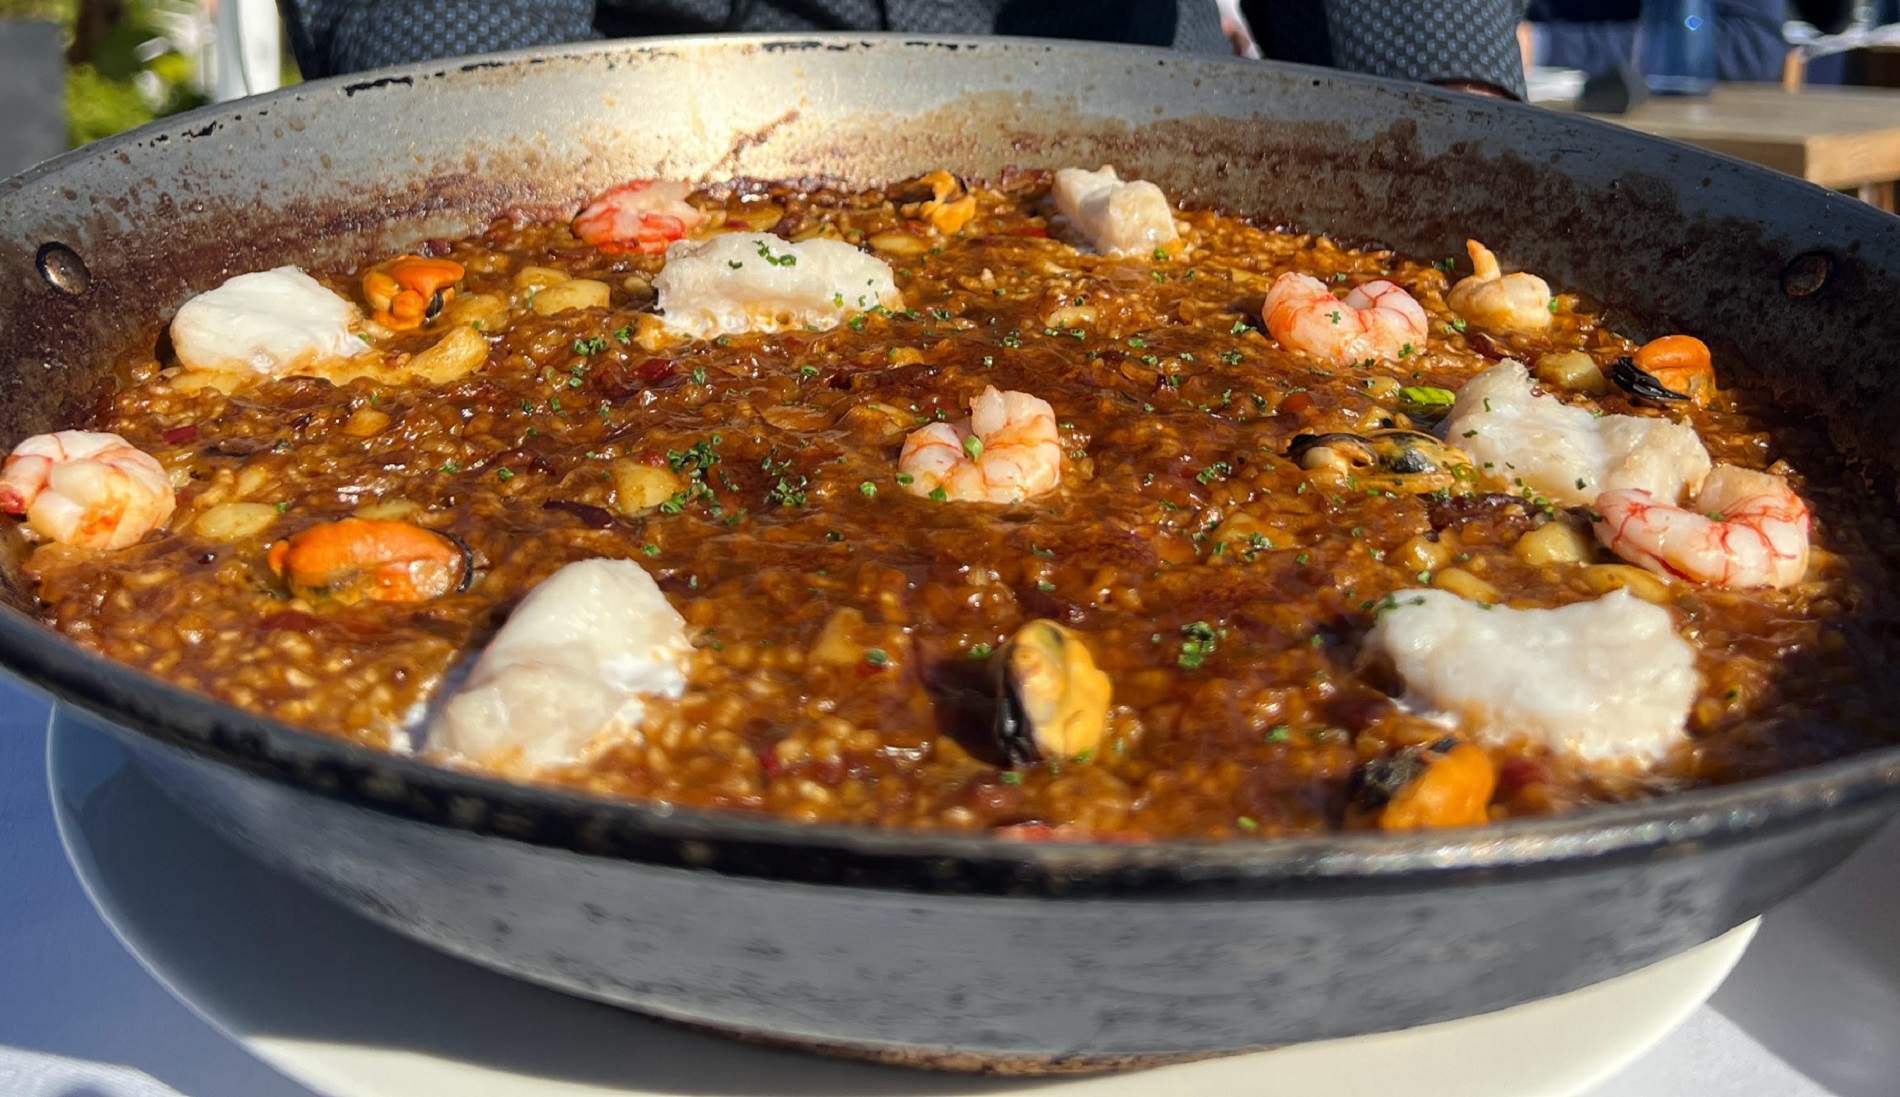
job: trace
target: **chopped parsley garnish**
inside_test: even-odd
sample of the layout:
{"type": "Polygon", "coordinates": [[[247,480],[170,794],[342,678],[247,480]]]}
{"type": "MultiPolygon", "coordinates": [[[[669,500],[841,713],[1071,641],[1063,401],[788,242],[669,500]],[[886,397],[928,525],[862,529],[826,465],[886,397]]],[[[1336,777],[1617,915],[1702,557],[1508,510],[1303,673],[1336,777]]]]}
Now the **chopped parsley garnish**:
{"type": "Polygon", "coordinates": [[[1241,830],[1250,832],[1258,830],[1259,824],[1257,821],[1250,817],[1244,815],[1236,817],[1235,822],[1236,826],[1241,830]]]}
{"type": "Polygon", "coordinates": [[[948,498],[947,492],[943,487],[939,486],[929,492],[928,497],[933,501],[941,503],[947,502],[948,498]]]}
{"type": "Polygon", "coordinates": [[[975,460],[981,457],[984,447],[981,439],[974,435],[970,435],[963,440],[963,449],[970,459],[975,460]]]}
{"type": "Polygon", "coordinates": [[[741,269],[743,266],[743,262],[734,260],[728,260],[727,264],[730,269],[741,269]]]}
{"type": "Polygon", "coordinates": [[[444,462],[440,467],[439,471],[446,474],[452,474],[460,472],[460,464],[451,459],[444,462]]]}
{"type": "Polygon", "coordinates": [[[655,557],[659,555],[661,551],[658,546],[649,543],[642,546],[642,552],[649,557],[655,557]]]}
{"type": "Polygon", "coordinates": [[[1558,300],[1553,297],[1548,303],[1548,311],[1553,315],[1557,313],[1559,305],[1558,300]]]}
{"type": "Polygon", "coordinates": [[[1125,340],[1128,346],[1138,349],[1145,349],[1146,345],[1146,341],[1138,337],[1131,336],[1125,340]]]}
{"type": "Polygon", "coordinates": [[[291,504],[286,501],[280,501],[275,504],[275,511],[280,514],[287,512],[291,504]]]}
{"type": "Polygon", "coordinates": [[[504,482],[513,478],[515,474],[511,469],[505,467],[501,467],[496,470],[497,479],[504,482]]]}
{"type": "Polygon", "coordinates": [[[1230,335],[1239,335],[1249,330],[1249,325],[1243,320],[1236,320],[1233,324],[1230,330],[1230,335]]]}
{"type": "Polygon", "coordinates": [[[585,357],[597,354],[605,350],[607,346],[607,340],[599,335],[587,338],[577,339],[572,343],[572,349],[575,354],[585,357]]]}
{"type": "Polygon", "coordinates": [[[900,471],[895,474],[894,479],[901,485],[908,486],[914,482],[914,477],[910,474],[900,471]]]}
{"type": "Polygon", "coordinates": [[[1405,386],[1400,389],[1399,396],[1404,402],[1419,406],[1432,407],[1449,406],[1455,403],[1456,395],[1450,390],[1433,386],[1405,386]]]}
{"type": "Polygon", "coordinates": [[[1196,475],[1197,481],[1203,485],[1208,485],[1218,480],[1225,480],[1232,474],[1233,468],[1231,464],[1225,461],[1216,461],[1196,475]]]}
{"type": "Polygon", "coordinates": [[[1466,331],[1468,325],[1466,320],[1461,317],[1455,317],[1443,325],[1443,326],[1448,333],[1462,333],[1466,331]]]}
{"type": "Polygon", "coordinates": [[[699,385],[703,385],[707,383],[707,374],[703,366],[696,366],[691,372],[691,377],[694,383],[699,385]]]}
{"type": "Polygon", "coordinates": [[[1004,783],[1012,785],[1021,785],[1023,777],[1020,773],[1013,771],[1003,771],[999,773],[999,779],[1004,783]]]}
{"type": "Polygon", "coordinates": [[[870,648],[865,652],[864,657],[865,662],[873,666],[886,666],[890,661],[890,656],[881,648],[870,648]]]}
{"type": "Polygon", "coordinates": [[[1035,585],[1040,592],[1047,593],[1055,591],[1055,584],[1047,580],[1039,580],[1035,585]]]}
{"type": "Polygon", "coordinates": [[[866,314],[860,313],[853,316],[846,322],[846,326],[854,332],[859,332],[863,331],[866,321],[866,314]]]}
{"type": "Polygon", "coordinates": [[[808,481],[804,476],[780,477],[767,493],[767,501],[785,507],[803,506],[807,500],[806,488],[808,481]]]}
{"type": "Polygon", "coordinates": [[[1397,356],[1402,359],[1409,357],[1414,353],[1414,348],[1409,342],[1401,345],[1397,356]]]}
{"type": "Polygon", "coordinates": [[[807,364],[799,367],[799,373],[802,379],[808,379],[816,376],[819,372],[818,367],[807,364]]]}
{"type": "Polygon", "coordinates": [[[1236,349],[1231,349],[1221,352],[1220,357],[1223,362],[1229,365],[1239,365],[1243,360],[1243,356],[1242,352],[1236,349]]]}
{"type": "Polygon", "coordinates": [[[1330,322],[1336,325],[1341,322],[1342,314],[1340,311],[1336,310],[1327,314],[1330,322]]]}
{"type": "Polygon", "coordinates": [[[1267,742],[1284,742],[1289,739],[1291,730],[1289,725],[1283,723],[1275,725],[1268,730],[1265,736],[1267,742]]]}
{"type": "Polygon", "coordinates": [[[797,264],[797,256],[789,253],[775,256],[770,250],[767,244],[761,241],[757,246],[757,254],[771,265],[782,267],[789,267],[797,264]]]}
{"type": "Polygon", "coordinates": [[[1182,626],[1180,630],[1183,637],[1177,657],[1177,664],[1184,669],[1198,669],[1203,665],[1207,657],[1213,654],[1217,648],[1218,633],[1206,621],[1195,621],[1182,626]]]}
{"type": "Polygon", "coordinates": [[[967,657],[974,660],[981,660],[989,658],[993,652],[993,646],[986,642],[979,642],[968,648],[967,657]]]}
{"type": "Polygon", "coordinates": [[[859,488],[860,493],[868,498],[877,496],[878,488],[872,481],[867,480],[860,483],[859,488]]]}

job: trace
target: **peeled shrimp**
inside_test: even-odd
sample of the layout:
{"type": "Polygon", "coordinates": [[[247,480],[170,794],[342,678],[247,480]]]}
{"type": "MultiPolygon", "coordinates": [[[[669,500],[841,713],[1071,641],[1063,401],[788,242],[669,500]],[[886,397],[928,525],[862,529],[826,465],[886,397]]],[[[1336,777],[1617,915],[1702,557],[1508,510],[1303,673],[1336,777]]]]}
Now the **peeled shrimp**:
{"type": "Polygon", "coordinates": [[[1460,728],[1478,741],[1502,746],[1524,738],[1553,750],[1590,759],[1657,760],[1684,739],[1684,722],[1699,687],[1694,648],[1676,632],[1669,612],[1621,590],[1555,609],[1520,609],[1468,601],[1445,591],[1409,589],[1391,594],[1362,648],[1366,661],[1388,664],[1405,688],[1401,705],[1460,728]]]}
{"type": "Polygon", "coordinates": [[[1643,490],[1606,491],[1594,504],[1600,518],[1593,524],[1598,540],[1621,558],[1657,573],[1730,589],[1783,588],[1799,582],[1805,576],[1809,554],[1810,510],[1781,477],[1723,464],[1711,471],[1690,508],[1672,506],[1643,490]]]}
{"type": "Polygon", "coordinates": [[[686,686],[682,665],[690,647],[683,619],[639,564],[628,560],[593,559],[568,564],[528,592],[484,650],[461,691],[447,701],[430,727],[430,745],[480,764],[537,767],[575,762],[607,732],[637,733],[647,696],[679,697],[686,686]]]}
{"type": "Polygon", "coordinates": [[[1156,184],[1143,180],[1122,181],[1112,166],[1105,166],[1095,172],[1074,168],[1062,168],[1056,173],[1051,192],[1055,207],[1096,250],[1108,254],[1146,254],[1178,238],[1172,212],[1164,194],[1156,184]]]}
{"type": "Polygon", "coordinates": [[[1700,485],[1712,462],[1692,427],[1663,418],[1600,414],[1535,391],[1523,364],[1506,360],[1472,378],[1461,387],[1443,428],[1445,438],[1469,454],[1483,479],[1497,488],[1538,494],[1560,505],[1588,505],[1606,490],[1641,489],[1672,505],[1700,485]]]}
{"type": "Polygon", "coordinates": [[[573,220],[572,231],[584,242],[610,253],[636,252],[655,255],[664,251],[671,242],[682,239],[705,220],[705,215],[684,200],[691,190],[690,184],[679,181],[636,180],[616,186],[602,193],[573,220]]]}
{"type": "Polygon", "coordinates": [[[1270,334],[1287,349],[1305,352],[1343,366],[1370,360],[1390,360],[1409,357],[1425,350],[1428,319],[1422,307],[1403,289],[1388,281],[1376,280],[1356,287],[1341,301],[1319,279],[1295,271],[1279,275],[1266,295],[1261,314],[1270,334]]]}
{"type": "Polygon", "coordinates": [[[362,320],[356,307],[293,265],[233,277],[218,287],[188,300],[179,308],[169,328],[179,362],[189,369],[274,377],[313,372],[315,367],[348,359],[369,348],[350,330],[362,320]]]}
{"type": "Polygon", "coordinates": [[[49,540],[87,548],[116,549],[131,545],[169,519],[176,502],[165,470],[155,458],[133,447],[116,433],[62,431],[32,436],[18,445],[0,468],[0,512],[25,515],[32,533],[49,540]]]}
{"type": "Polygon", "coordinates": [[[1055,413],[1048,402],[1024,392],[996,390],[992,385],[971,401],[971,418],[960,421],[931,423],[906,437],[898,462],[899,473],[909,477],[908,490],[917,495],[968,502],[1015,503],[1052,491],[1059,483],[1061,455],[1055,413]]]}
{"type": "Polygon", "coordinates": [[[1536,332],[1549,328],[1552,321],[1550,288],[1543,279],[1527,272],[1503,274],[1493,253],[1480,242],[1468,239],[1466,245],[1475,272],[1453,286],[1447,298],[1448,305],[1464,319],[1482,328],[1503,332],[1515,331],[1536,332]]]}

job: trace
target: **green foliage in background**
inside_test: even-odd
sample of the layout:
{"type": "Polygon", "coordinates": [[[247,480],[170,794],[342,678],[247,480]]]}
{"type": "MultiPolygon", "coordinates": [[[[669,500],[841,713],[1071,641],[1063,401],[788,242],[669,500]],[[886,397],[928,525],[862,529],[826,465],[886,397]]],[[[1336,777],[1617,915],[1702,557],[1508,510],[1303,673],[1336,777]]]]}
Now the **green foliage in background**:
{"type": "MultiPolygon", "coordinates": [[[[205,97],[194,87],[196,60],[169,48],[153,55],[145,44],[165,39],[160,12],[187,9],[192,5],[176,0],[122,0],[98,8],[117,15],[81,48],[81,56],[68,56],[65,101],[69,143],[75,146],[130,129],[159,117],[203,104],[205,97]]],[[[57,21],[67,28],[67,42],[71,47],[83,0],[0,0],[0,18],[31,18],[57,21]]]]}

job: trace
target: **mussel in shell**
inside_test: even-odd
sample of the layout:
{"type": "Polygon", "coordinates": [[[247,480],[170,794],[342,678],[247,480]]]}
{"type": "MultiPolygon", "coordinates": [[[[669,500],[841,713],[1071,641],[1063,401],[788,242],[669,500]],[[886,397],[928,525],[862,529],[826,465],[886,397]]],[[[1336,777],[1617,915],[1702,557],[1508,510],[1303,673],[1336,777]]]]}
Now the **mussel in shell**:
{"type": "Polygon", "coordinates": [[[904,216],[927,222],[943,235],[954,235],[968,223],[976,211],[976,202],[963,178],[945,170],[939,169],[893,187],[891,196],[904,216]]]}
{"type": "Polygon", "coordinates": [[[1639,366],[1629,357],[1620,357],[1613,364],[1609,372],[1610,380],[1631,395],[1641,399],[1657,402],[1681,402],[1691,400],[1691,394],[1668,388],[1658,377],[1639,366]]]}
{"type": "Polygon", "coordinates": [[[1458,448],[1424,432],[1394,428],[1359,434],[1343,432],[1297,435],[1290,443],[1287,456],[1309,470],[1324,470],[1353,478],[1356,486],[1405,494],[1425,494],[1443,490],[1458,493],[1470,491],[1478,476],[1470,458],[1458,448]]]}
{"type": "Polygon", "coordinates": [[[1348,785],[1348,823],[1388,830],[1477,825],[1489,820],[1489,802],[1496,786],[1496,770],[1488,755],[1480,748],[1451,736],[1366,762],[1353,775],[1348,785]]]}
{"type": "Polygon", "coordinates": [[[1076,633],[1052,621],[1038,618],[1024,625],[999,649],[992,661],[997,700],[994,723],[996,741],[1010,765],[1074,759],[1096,749],[1105,734],[1111,693],[1109,678],[1096,665],[1086,645],[1076,633]]]}

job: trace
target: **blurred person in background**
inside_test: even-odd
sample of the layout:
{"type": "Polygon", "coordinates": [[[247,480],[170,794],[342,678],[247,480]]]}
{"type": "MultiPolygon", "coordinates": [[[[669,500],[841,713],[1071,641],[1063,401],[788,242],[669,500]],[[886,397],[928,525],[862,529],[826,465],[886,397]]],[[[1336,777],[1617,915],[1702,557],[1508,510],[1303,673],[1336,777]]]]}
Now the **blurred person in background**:
{"type": "MultiPolygon", "coordinates": [[[[1215,0],[280,0],[297,60],[307,78],[413,61],[600,38],[727,31],[777,32],[890,30],[921,34],[1027,35],[1169,47],[1203,53],[1230,54],[1235,51],[1215,0]]],[[[1523,0],[1239,0],[1263,56],[1522,97],[1523,75],[1516,35],[1523,0]]]]}
{"type": "MultiPolygon", "coordinates": [[[[1525,67],[1571,68],[1595,75],[1634,59],[1637,48],[1637,31],[1643,8],[1641,0],[1531,0],[1519,34],[1525,67]]],[[[1789,48],[1781,30],[1789,15],[1783,0],[1713,0],[1716,79],[1723,81],[1779,81],[1789,48]]]]}

